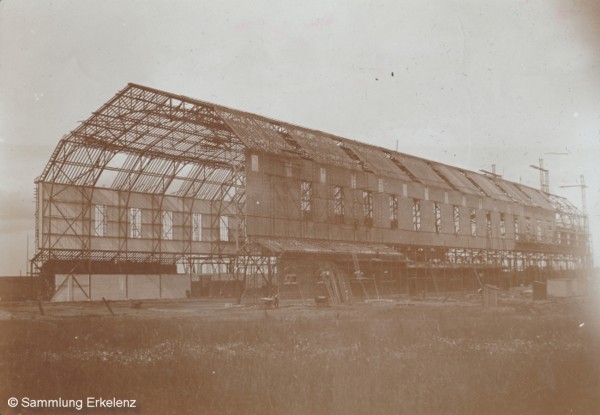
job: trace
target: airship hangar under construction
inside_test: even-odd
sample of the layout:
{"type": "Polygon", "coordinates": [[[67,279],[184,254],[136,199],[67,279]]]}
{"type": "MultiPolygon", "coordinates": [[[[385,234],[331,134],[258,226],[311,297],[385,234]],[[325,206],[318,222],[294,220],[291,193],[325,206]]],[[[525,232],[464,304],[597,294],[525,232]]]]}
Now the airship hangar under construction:
{"type": "Polygon", "coordinates": [[[478,289],[483,283],[503,287],[580,275],[591,267],[591,249],[586,215],[563,197],[507,180],[493,173],[478,173],[237,110],[130,83],[59,142],[36,183],[36,248],[29,272],[42,283],[44,296],[55,301],[77,301],[105,299],[182,298],[193,296],[247,296],[253,293],[309,298],[321,294],[341,303],[357,295],[365,297],[387,293],[412,294],[478,289]]]}

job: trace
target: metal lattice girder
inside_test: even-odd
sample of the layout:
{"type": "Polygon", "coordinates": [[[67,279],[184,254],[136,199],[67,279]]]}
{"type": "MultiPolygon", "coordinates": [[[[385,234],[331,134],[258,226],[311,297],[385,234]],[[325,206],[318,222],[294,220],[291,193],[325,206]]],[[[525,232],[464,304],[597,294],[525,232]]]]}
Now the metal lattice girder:
{"type": "MultiPolygon", "coordinates": [[[[169,191],[169,186],[175,185],[176,189],[171,194],[182,196],[190,196],[189,192],[199,192],[197,183],[208,183],[212,175],[226,176],[233,166],[244,164],[244,146],[227,124],[217,113],[213,105],[177,96],[148,88],[130,84],[61,141],[38,181],[85,186],[95,186],[148,193],[164,193],[169,191]]],[[[216,178],[215,185],[219,185],[222,178],[216,178]]]]}
{"type": "Polygon", "coordinates": [[[585,216],[581,211],[570,202],[566,198],[551,194],[548,194],[547,197],[554,208],[556,212],[556,220],[557,224],[564,228],[584,230],[586,221],[585,216]]]}
{"type": "MultiPolygon", "coordinates": [[[[191,247],[190,220],[194,200],[215,201],[213,213],[217,218],[226,214],[234,217],[236,242],[245,240],[245,146],[230,126],[216,111],[214,105],[141,86],[129,84],[76,129],[61,140],[44,170],[38,179],[36,189],[45,189],[43,196],[38,198],[38,214],[46,219],[43,230],[36,240],[38,252],[32,262],[38,267],[50,260],[109,261],[147,261],[163,263],[173,263],[193,253],[191,247]],[[180,244],[181,253],[164,250],[162,238],[152,238],[144,247],[142,252],[135,252],[141,248],[128,236],[128,208],[133,194],[149,197],[153,223],[159,223],[165,196],[176,196],[185,202],[184,228],[187,233],[180,244]],[[118,212],[114,217],[118,227],[111,243],[116,244],[112,252],[108,246],[93,248],[91,244],[92,233],[90,221],[93,195],[99,188],[119,191],[118,212]],[[78,203],[78,207],[71,209],[73,203],[78,203]],[[70,195],[61,194],[69,189],[70,195]]],[[[227,247],[217,239],[211,246],[215,253],[223,256],[227,247]]]]}

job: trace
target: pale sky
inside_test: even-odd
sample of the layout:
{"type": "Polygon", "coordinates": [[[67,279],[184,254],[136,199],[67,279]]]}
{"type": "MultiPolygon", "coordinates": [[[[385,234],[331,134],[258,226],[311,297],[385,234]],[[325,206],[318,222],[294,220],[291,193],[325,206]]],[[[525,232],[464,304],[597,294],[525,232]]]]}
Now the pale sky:
{"type": "Polygon", "coordinates": [[[580,173],[586,175],[588,207],[596,247],[596,265],[600,257],[600,0],[570,0],[425,1],[419,0],[361,1],[134,1],[0,0],[0,178],[0,275],[16,275],[27,270],[27,235],[32,257],[34,233],[33,181],[42,171],[58,141],[130,81],[393,149],[397,143],[400,151],[476,171],[495,164],[504,178],[539,188],[539,173],[528,166],[542,157],[550,173],[551,191],[582,206],[579,188],[560,189],[561,185],[577,184],[580,173]]]}

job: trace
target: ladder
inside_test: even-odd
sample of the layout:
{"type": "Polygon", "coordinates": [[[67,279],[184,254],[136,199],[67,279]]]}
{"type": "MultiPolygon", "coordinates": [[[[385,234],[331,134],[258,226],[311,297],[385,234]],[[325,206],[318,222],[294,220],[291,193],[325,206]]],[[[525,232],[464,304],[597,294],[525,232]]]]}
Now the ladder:
{"type": "Polygon", "coordinates": [[[359,264],[356,252],[352,252],[352,256],[354,268],[354,274],[356,281],[357,279],[367,300],[368,300],[369,296],[363,282],[363,275],[361,270],[359,264]]]}
{"type": "Polygon", "coordinates": [[[348,280],[345,274],[338,274],[337,277],[338,284],[341,292],[342,296],[341,298],[344,303],[351,304],[353,301],[353,296],[351,288],[348,280]]]}
{"type": "Polygon", "coordinates": [[[339,288],[337,282],[336,275],[332,272],[328,272],[328,276],[334,295],[336,304],[343,302],[343,298],[341,297],[339,288]]]}
{"type": "Polygon", "coordinates": [[[330,274],[328,271],[322,271],[320,274],[322,282],[323,282],[327,291],[330,302],[334,304],[338,304],[339,300],[339,295],[338,295],[334,292],[334,288],[330,274]]]}
{"type": "Polygon", "coordinates": [[[357,278],[360,278],[361,274],[361,273],[357,256],[356,252],[352,252],[352,256],[354,268],[354,273],[357,278]]]}

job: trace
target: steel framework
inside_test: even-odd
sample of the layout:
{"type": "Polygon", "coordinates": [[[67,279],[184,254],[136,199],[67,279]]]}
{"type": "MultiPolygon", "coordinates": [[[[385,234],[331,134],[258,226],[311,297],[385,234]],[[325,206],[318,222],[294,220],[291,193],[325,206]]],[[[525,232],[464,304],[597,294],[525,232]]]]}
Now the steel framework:
{"type": "Polygon", "coordinates": [[[258,276],[270,285],[283,252],[275,252],[248,234],[248,180],[256,154],[268,155],[282,163],[280,171],[273,168],[263,173],[269,206],[284,206],[285,216],[268,213],[268,227],[272,232],[277,222],[286,236],[292,232],[292,217],[307,222],[319,221],[329,237],[348,225],[348,241],[361,242],[359,235],[371,235],[384,215],[392,230],[423,235],[429,217],[434,225],[432,239],[440,234],[493,239],[492,212],[488,207],[483,227],[477,232],[478,211],[482,211],[482,199],[544,212],[544,220],[555,214],[550,231],[541,232],[541,219],[520,226],[515,216],[514,249],[505,249],[506,216],[499,211],[501,245],[479,247],[426,244],[422,242],[388,243],[417,269],[424,264],[447,269],[488,266],[517,272],[530,268],[571,269],[589,261],[591,249],[585,215],[564,198],[501,179],[497,174],[483,175],[198,100],[130,83],[60,142],[36,183],[36,254],[31,262],[31,274],[50,275],[58,265],[62,274],[99,272],[98,266],[127,268],[128,264],[182,265],[190,273],[207,266],[215,276],[246,281],[248,275],[258,276]],[[326,167],[338,169],[338,177],[350,175],[349,186],[330,182],[326,167]],[[401,230],[400,199],[408,202],[405,228],[401,230]],[[402,183],[382,199],[387,181],[402,183]],[[424,196],[415,197],[407,188],[414,185],[423,190],[424,196]],[[430,191],[438,195],[431,208],[425,209],[430,191]],[[376,203],[382,203],[385,214],[374,214],[376,203]],[[443,220],[445,205],[449,206],[447,222],[443,220]]]}
{"type": "MultiPolygon", "coordinates": [[[[128,233],[128,209],[131,199],[138,194],[146,195],[146,201],[151,205],[153,214],[152,222],[162,222],[158,216],[163,208],[166,196],[179,197],[183,202],[183,211],[191,212],[195,200],[210,201],[213,222],[226,213],[232,218],[234,250],[239,252],[244,243],[245,163],[244,146],[229,124],[217,113],[218,109],[213,105],[133,84],[129,84],[76,129],[60,141],[45,169],[36,180],[36,254],[32,261],[32,273],[39,273],[44,265],[54,261],[70,261],[74,264],[96,261],[119,262],[152,262],[174,264],[183,259],[187,263],[193,256],[191,226],[192,215],[184,215],[182,242],[176,251],[163,249],[164,237],[152,238],[151,249],[137,250],[132,248],[132,239],[128,233]],[[116,224],[120,237],[117,245],[104,250],[92,248],[91,218],[94,197],[100,188],[114,190],[119,198],[110,202],[119,206],[116,224]],[[65,192],[78,192],[79,208],[66,207],[62,197],[65,192]],[[52,221],[61,222],[61,230],[54,228],[52,221]],[[75,243],[61,243],[67,238],[76,239],[75,243]],[[47,223],[41,224],[39,218],[44,218],[47,223]]],[[[222,264],[231,244],[218,237],[211,242],[211,256],[222,264]]]]}

